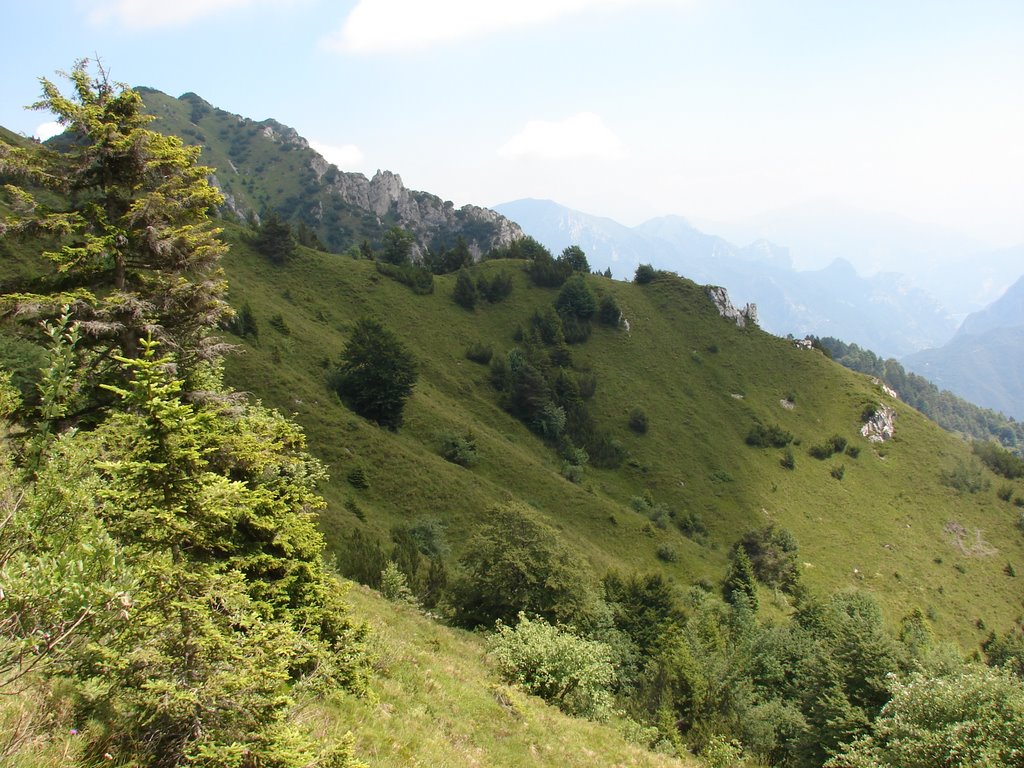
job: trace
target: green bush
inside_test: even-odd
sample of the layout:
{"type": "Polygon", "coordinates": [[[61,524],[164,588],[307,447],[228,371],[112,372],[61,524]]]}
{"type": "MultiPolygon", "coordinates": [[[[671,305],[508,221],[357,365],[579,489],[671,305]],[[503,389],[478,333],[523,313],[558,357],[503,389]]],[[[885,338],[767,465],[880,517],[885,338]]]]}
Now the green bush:
{"type": "Polygon", "coordinates": [[[607,293],[600,301],[598,309],[598,320],[601,324],[612,327],[617,327],[620,321],[622,313],[614,297],[607,293]]]}
{"type": "Polygon", "coordinates": [[[643,408],[639,407],[634,407],[631,411],[629,416],[628,425],[631,430],[637,434],[646,434],[648,430],[648,418],[643,408]]]}
{"type": "Polygon", "coordinates": [[[830,473],[833,478],[837,480],[842,480],[845,474],[845,465],[840,464],[831,468],[830,473]]]}
{"type": "Polygon", "coordinates": [[[994,472],[1008,479],[1013,479],[1024,477],[1024,460],[1012,453],[993,441],[975,441],[972,446],[973,453],[987,466],[994,472]]]}
{"type": "Polygon", "coordinates": [[[892,683],[892,696],[866,736],[846,746],[841,753],[827,763],[828,768],[933,768],[937,766],[984,766],[988,768],[1020,768],[1024,746],[1024,684],[1007,671],[975,665],[967,665],[950,674],[931,678],[919,673],[892,683]]]}
{"type": "Polygon", "coordinates": [[[290,335],[290,330],[283,317],[280,313],[276,313],[268,319],[268,324],[275,330],[284,335],[290,335]]]}
{"type": "Polygon", "coordinates": [[[977,462],[967,463],[959,459],[956,465],[952,470],[940,472],[940,478],[942,483],[959,491],[973,494],[989,489],[990,481],[986,478],[977,462]]]}
{"type": "Polygon", "coordinates": [[[560,291],[555,303],[556,310],[563,317],[569,316],[584,320],[591,318],[595,313],[597,306],[595,296],[588,286],[585,276],[576,274],[567,280],[560,291]]]}
{"type": "Polygon", "coordinates": [[[349,471],[346,479],[350,485],[358,489],[365,489],[369,487],[369,483],[365,469],[360,466],[358,466],[349,471]]]}
{"type": "Polygon", "coordinates": [[[388,560],[381,573],[380,586],[380,593],[387,601],[415,606],[419,604],[408,584],[406,575],[401,571],[393,560],[388,560]]]}
{"type": "Polygon", "coordinates": [[[755,447],[764,447],[785,448],[793,439],[792,434],[784,430],[779,426],[774,424],[768,425],[758,424],[753,425],[746,438],[746,444],[755,447]]]}
{"type": "Polygon", "coordinates": [[[474,309],[479,298],[478,290],[476,285],[470,276],[468,271],[464,268],[457,273],[455,285],[453,290],[452,297],[455,303],[464,308],[470,310],[474,309]]]}
{"type": "Polygon", "coordinates": [[[557,259],[561,262],[567,263],[573,272],[586,274],[590,272],[590,268],[589,263],[583,250],[578,245],[570,245],[565,248],[557,259]]]}
{"type": "Polygon", "coordinates": [[[551,625],[542,619],[531,620],[521,612],[515,628],[499,622],[496,634],[489,639],[489,651],[504,681],[515,684],[557,706],[568,714],[600,720],[610,715],[612,700],[610,691],[615,675],[615,657],[610,647],[604,643],[580,637],[564,627],[551,625]]]}
{"type": "Polygon", "coordinates": [[[411,355],[394,334],[373,319],[361,318],[355,325],[348,343],[342,352],[340,364],[330,378],[341,400],[358,414],[393,430],[401,425],[405,402],[410,397],[417,378],[416,365],[411,355]]]}
{"type": "Polygon", "coordinates": [[[572,273],[572,266],[567,261],[557,261],[545,250],[537,254],[527,268],[527,272],[532,282],[539,287],[561,287],[572,273]]]}
{"type": "Polygon", "coordinates": [[[677,562],[679,558],[679,554],[676,547],[669,543],[661,543],[656,550],[656,557],[664,562],[669,563],[677,562]]]}
{"type": "Polygon", "coordinates": [[[1014,488],[1011,484],[1004,484],[996,491],[997,497],[1002,500],[1009,502],[1013,496],[1014,488]]]}
{"type": "Polygon", "coordinates": [[[641,264],[636,269],[634,277],[634,282],[640,285],[647,284],[653,281],[657,273],[655,269],[649,264],[641,264]]]}
{"type": "Polygon", "coordinates": [[[408,286],[416,295],[428,295],[434,292],[434,274],[427,268],[410,264],[395,264],[381,261],[377,261],[375,264],[377,272],[408,286]]]}
{"type": "Polygon", "coordinates": [[[569,344],[577,344],[582,343],[589,339],[592,331],[591,325],[588,320],[582,319],[569,315],[564,315],[562,318],[562,325],[564,340],[569,344]]]}
{"type": "Polygon", "coordinates": [[[780,459],[780,465],[784,468],[790,470],[795,470],[795,458],[792,450],[788,449],[786,450],[780,459]]]}
{"type": "Polygon", "coordinates": [[[486,365],[490,363],[493,355],[492,345],[475,342],[466,348],[465,357],[468,359],[479,364],[486,365]]]}
{"type": "Polygon", "coordinates": [[[511,276],[506,272],[502,271],[495,275],[489,281],[483,274],[477,278],[477,289],[481,297],[490,303],[497,303],[508,297],[511,293],[513,288],[513,284],[511,276]]]}
{"type": "Polygon", "coordinates": [[[811,456],[820,460],[824,460],[829,458],[836,453],[842,453],[848,444],[846,438],[839,435],[834,435],[823,443],[812,446],[808,451],[811,456]]]}
{"type": "Polygon", "coordinates": [[[769,525],[763,528],[749,531],[743,535],[737,543],[736,548],[741,549],[746,553],[754,573],[758,580],[767,585],[791,592],[796,588],[799,578],[798,546],[795,537],[787,529],[769,525]]]}
{"type": "Polygon", "coordinates": [[[558,622],[584,626],[592,622],[599,609],[593,576],[584,562],[566,547],[559,533],[538,519],[535,511],[521,503],[511,502],[490,507],[481,517],[482,522],[467,542],[460,561],[461,571],[453,582],[449,596],[453,622],[464,627],[493,626],[497,619],[505,623],[514,622],[520,612],[558,622]]]}
{"type": "Polygon", "coordinates": [[[680,514],[674,514],[670,512],[670,516],[674,517],[676,526],[686,537],[699,542],[705,542],[708,532],[708,530],[701,515],[697,512],[688,510],[680,514]]]}
{"type": "Polygon", "coordinates": [[[440,452],[442,457],[449,462],[468,468],[477,462],[478,456],[475,439],[470,432],[463,435],[449,433],[442,436],[440,452]]]}

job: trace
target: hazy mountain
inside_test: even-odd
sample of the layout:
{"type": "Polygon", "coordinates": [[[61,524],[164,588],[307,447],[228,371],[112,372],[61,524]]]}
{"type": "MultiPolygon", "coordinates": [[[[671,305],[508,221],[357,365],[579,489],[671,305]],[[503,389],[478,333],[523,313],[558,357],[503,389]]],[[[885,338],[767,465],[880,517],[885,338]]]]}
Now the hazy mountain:
{"type": "Polygon", "coordinates": [[[699,283],[725,285],[735,301],[757,303],[760,326],[776,334],[833,336],[854,341],[888,356],[897,356],[944,343],[955,331],[955,322],[939,304],[903,276],[882,272],[869,278],[861,277],[849,261],[840,259],[819,270],[795,271],[787,248],[765,239],[756,240],[744,247],[698,229],[681,216],[658,217],[631,229],[606,218],[594,217],[545,200],[522,200],[495,206],[495,210],[518,222],[526,231],[556,253],[569,244],[579,245],[587,254],[592,268],[610,267],[616,277],[629,279],[640,262],[676,272],[699,283]]]}
{"type": "Polygon", "coordinates": [[[1024,246],[994,251],[983,243],[955,232],[892,214],[867,211],[826,201],[818,201],[770,212],[735,222],[701,222],[704,226],[735,242],[748,242],[762,237],[788,245],[795,264],[800,268],[822,267],[838,258],[848,260],[862,274],[897,272],[907,275],[917,287],[922,288],[955,315],[962,316],[979,309],[995,299],[1018,275],[1024,256],[1024,246]]]}
{"type": "Polygon", "coordinates": [[[1017,419],[1024,419],[1024,276],[1001,297],[986,308],[967,317],[953,339],[942,347],[926,350],[907,356],[903,361],[908,368],[938,385],[980,405],[1000,411],[1017,419]]]}
{"type": "Polygon", "coordinates": [[[983,310],[971,314],[963,322],[957,332],[957,337],[981,334],[994,329],[1024,326],[1024,277],[1021,277],[998,299],[983,310]]]}

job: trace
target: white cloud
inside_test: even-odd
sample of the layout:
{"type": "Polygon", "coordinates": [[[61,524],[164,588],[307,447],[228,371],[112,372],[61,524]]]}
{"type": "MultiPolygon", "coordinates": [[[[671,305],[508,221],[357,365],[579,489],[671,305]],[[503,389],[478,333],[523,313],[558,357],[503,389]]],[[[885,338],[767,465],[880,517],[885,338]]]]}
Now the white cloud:
{"type": "Polygon", "coordinates": [[[540,24],[587,11],[623,7],[634,7],[640,3],[677,2],[682,0],[431,0],[359,0],[345,21],[339,33],[326,41],[328,47],[350,53],[368,53],[406,51],[436,44],[483,36],[502,29],[540,24]]]}
{"type": "Polygon", "coordinates": [[[529,121],[522,130],[499,148],[498,154],[503,157],[525,157],[530,156],[548,159],[559,159],[583,157],[618,157],[623,155],[623,143],[604,123],[598,115],[590,112],[583,112],[556,122],[536,120],[529,121]]]}
{"type": "Polygon", "coordinates": [[[336,146],[309,140],[309,146],[330,162],[342,170],[354,170],[359,168],[365,159],[363,153],[357,146],[350,144],[336,146]]]}
{"type": "Polygon", "coordinates": [[[225,11],[246,8],[261,0],[170,0],[166,2],[156,2],[152,0],[101,0],[87,4],[92,8],[87,15],[91,23],[103,25],[115,21],[128,28],[153,28],[184,25],[201,18],[225,11]]]}
{"type": "Polygon", "coordinates": [[[41,123],[35,130],[33,134],[34,138],[41,142],[53,137],[63,132],[64,128],[60,123],[53,121],[41,123]]]}

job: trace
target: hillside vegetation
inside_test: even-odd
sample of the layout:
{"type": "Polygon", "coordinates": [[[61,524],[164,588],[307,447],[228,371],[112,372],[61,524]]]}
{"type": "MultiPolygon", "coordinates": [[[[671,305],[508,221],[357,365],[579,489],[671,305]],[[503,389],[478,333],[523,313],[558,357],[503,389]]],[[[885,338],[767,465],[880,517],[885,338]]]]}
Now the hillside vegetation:
{"type": "Polygon", "coordinates": [[[590,274],[585,252],[569,247],[556,258],[530,238],[516,239],[475,262],[465,241],[436,250],[398,226],[339,255],[307,246],[272,209],[250,225],[209,217],[222,202],[194,148],[148,129],[140,97],[78,63],[71,98],[44,80],[44,98],[77,135],[46,148],[0,136],[0,173],[4,182],[0,415],[0,592],[0,693],[17,692],[0,709],[10,734],[0,755],[22,765],[233,766],[466,764],[675,765],[697,753],[709,766],[930,766],[938,754],[962,754],[961,765],[1013,766],[1024,749],[1020,569],[1024,471],[1016,457],[995,445],[972,450],[884,390],[821,354],[723,317],[703,286],[643,265],[629,284],[590,274]],[[333,569],[380,591],[346,590],[333,569]]]}
{"type": "Polygon", "coordinates": [[[986,634],[976,626],[1009,627],[1020,613],[1018,590],[1004,566],[1022,559],[1017,507],[996,497],[995,477],[984,492],[968,493],[943,483],[943,474],[973,464],[969,448],[902,403],[893,400],[867,378],[852,374],[823,356],[754,329],[741,329],[720,317],[699,286],[667,274],[644,286],[589,276],[594,293],[616,297],[630,330],[596,325],[588,341],[570,347],[575,369],[593,374],[598,385],[588,408],[624,448],[628,457],[617,469],[586,468],[579,484],[563,477],[564,459],[500,406],[488,368],[466,359],[466,349],[475,342],[490,345],[497,357],[516,347],[515,330],[555,301],[558,290],[532,287],[520,264],[490,260],[473,268],[476,274],[510,273],[515,286],[509,299],[468,312],[451,301],[455,276],[436,277],[434,293],[422,296],[377,273],[373,263],[300,250],[293,262],[281,270],[250,252],[240,235],[225,262],[231,281],[230,301],[252,307],[260,337],[240,339],[245,351],[229,360],[227,378],[290,413],[304,426],[315,453],[327,462],[331,476],[322,526],[333,549],[342,551],[350,531],[358,530],[387,542],[393,527],[440,520],[457,559],[467,532],[492,503],[514,497],[534,505],[599,572],[617,568],[664,573],[684,583],[725,578],[729,547],[746,531],[774,523],[791,530],[799,544],[803,578],[812,589],[868,588],[887,604],[893,621],[917,607],[930,613],[939,631],[971,648],[986,634]],[[399,336],[418,361],[420,376],[398,433],[383,430],[349,412],[326,386],[327,369],[335,363],[354,321],[365,314],[380,319],[399,336]],[[644,494],[678,518],[693,514],[708,529],[701,542],[685,536],[674,523],[661,529],[631,503],[644,494]],[[744,440],[757,423],[777,425],[794,435],[794,469],[781,467],[782,450],[751,448],[744,440]],[[873,445],[859,435],[865,407],[886,404],[898,412],[895,440],[873,445]],[[439,453],[445,433],[472,433],[480,460],[469,469],[444,460],[439,453]],[[861,450],[856,459],[845,453],[824,461],[811,458],[807,449],[837,433],[861,450]],[[630,412],[642,407],[650,428],[641,436],[628,427],[630,412]],[[345,479],[357,468],[366,472],[368,488],[355,488],[345,479]],[[660,546],[673,547],[679,556],[671,563],[656,555],[660,546]],[[279,315],[287,334],[269,323],[279,315]],[[841,481],[831,475],[839,465],[845,469],[841,481]],[[972,541],[949,532],[964,529],[972,541]]]}

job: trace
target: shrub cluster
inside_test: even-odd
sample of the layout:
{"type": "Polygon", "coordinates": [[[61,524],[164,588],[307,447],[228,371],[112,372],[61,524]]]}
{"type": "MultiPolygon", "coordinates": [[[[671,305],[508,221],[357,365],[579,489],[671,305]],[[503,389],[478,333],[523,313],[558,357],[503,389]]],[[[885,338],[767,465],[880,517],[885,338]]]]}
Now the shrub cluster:
{"type": "Polygon", "coordinates": [[[976,462],[965,462],[959,459],[953,469],[941,471],[940,478],[942,483],[959,491],[970,493],[976,493],[989,489],[990,481],[984,475],[980,465],[976,462]]]}
{"type": "Polygon", "coordinates": [[[972,446],[973,453],[987,466],[994,472],[1008,479],[1014,479],[1024,477],[1024,460],[1012,453],[993,441],[975,441],[972,446]]]}
{"type": "Polygon", "coordinates": [[[639,285],[647,284],[653,281],[657,275],[657,271],[649,264],[641,264],[636,269],[634,277],[634,282],[639,285]]]}
{"type": "Polygon", "coordinates": [[[462,434],[448,433],[442,436],[440,452],[442,457],[450,462],[467,468],[475,464],[479,457],[477,452],[476,441],[471,433],[462,434]]]}
{"type": "Polygon", "coordinates": [[[629,428],[638,435],[646,434],[648,430],[648,418],[646,413],[643,408],[637,406],[632,409],[629,415],[628,424],[629,428]]]}
{"type": "Polygon", "coordinates": [[[383,261],[375,261],[377,272],[408,286],[416,295],[428,295],[434,292],[434,274],[427,268],[410,264],[396,264],[383,261]]]}
{"type": "Polygon", "coordinates": [[[493,354],[493,350],[491,345],[479,342],[475,342],[466,348],[465,357],[474,362],[484,365],[490,364],[493,354]]]}
{"type": "Polygon", "coordinates": [[[817,459],[822,460],[828,459],[833,455],[844,451],[847,445],[847,439],[839,435],[834,435],[823,443],[812,446],[808,451],[811,456],[817,459]]]}
{"type": "Polygon", "coordinates": [[[758,423],[752,426],[746,438],[746,444],[755,447],[763,447],[784,448],[792,442],[793,438],[792,434],[784,430],[776,424],[766,425],[758,423]]]}
{"type": "Polygon", "coordinates": [[[565,341],[561,319],[552,307],[533,313],[528,330],[521,333],[522,346],[512,349],[503,357],[496,357],[491,360],[491,379],[493,386],[501,392],[500,401],[504,409],[520,420],[536,433],[555,445],[563,445],[567,442],[584,450],[594,466],[612,468],[619,466],[625,457],[624,447],[606,432],[597,428],[584,400],[593,394],[597,385],[596,376],[590,371],[576,372],[572,370],[572,358],[565,341]]]}
{"type": "Polygon", "coordinates": [[[552,625],[542,619],[530,620],[524,613],[520,613],[515,628],[499,622],[496,634],[489,640],[489,649],[503,678],[554,704],[568,714],[601,720],[610,713],[612,701],[611,688],[615,675],[614,665],[615,655],[610,647],[602,642],[581,637],[565,627],[552,625]]]}

